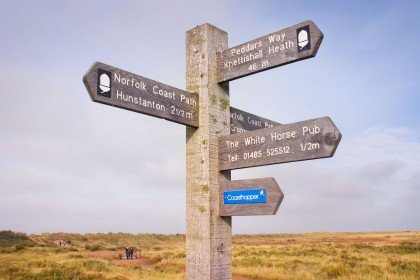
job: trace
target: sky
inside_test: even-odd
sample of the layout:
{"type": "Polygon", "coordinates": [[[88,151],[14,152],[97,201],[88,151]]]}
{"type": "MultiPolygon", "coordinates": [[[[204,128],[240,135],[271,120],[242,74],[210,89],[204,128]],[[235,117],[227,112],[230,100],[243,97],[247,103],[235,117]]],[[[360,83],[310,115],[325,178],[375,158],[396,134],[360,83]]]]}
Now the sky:
{"type": "Polygon", "coordinates": [[[342,232],[420,230],[420,100],[419,65],[420,31],[417,24],[420,2],[400,0],[368,1],[272,1],[226,0],[198,1],[194,0],[166,1],[44,1],[0,0],[0,7],[0,117],[0,229],[31,233],[54,232],[72,232],[185,233],[186,192],[185,126],[168,121],[92,102],[81,79],[95,60],[185,90],[185,33],[198,25],[209,23],[228,33],[229,48],[311,19],[323,33],[324,38],[316,57],[229,82],[231,106],[284,124],[329,116],[342,134],[342,139],[333,158],[280,164],[232,171],[232,180],[274,177],[285,196],[276,215],[265,216],[233,217],[232,233],[281,233],[338,231],[342,232]]]}

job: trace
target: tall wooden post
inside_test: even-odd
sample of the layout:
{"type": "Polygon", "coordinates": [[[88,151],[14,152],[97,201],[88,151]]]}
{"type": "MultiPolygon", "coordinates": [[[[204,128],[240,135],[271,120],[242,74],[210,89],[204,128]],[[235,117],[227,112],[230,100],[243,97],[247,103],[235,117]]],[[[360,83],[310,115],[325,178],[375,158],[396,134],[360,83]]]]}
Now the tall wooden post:
{"type": "Polygon", "coordinates": [[[229,92],[227,83],[221,86],[217,82],[217,70],[216,53],[227,48],[227,33],[209,24],[204,24],[186,32],[186,39],[186,90],[199,94],[199,128],[187,127],[186,140],[187,144],[186,153],[187,168],[186,189],[186,274],[188,280],[223,279],[231,279],[232,275],[231,267],[232,263],[231,217],[219,217],[219,182],[230,180],[230,171],[219,172],[218,152],[218,137],[230,134],[230,121],[229,92]]]}

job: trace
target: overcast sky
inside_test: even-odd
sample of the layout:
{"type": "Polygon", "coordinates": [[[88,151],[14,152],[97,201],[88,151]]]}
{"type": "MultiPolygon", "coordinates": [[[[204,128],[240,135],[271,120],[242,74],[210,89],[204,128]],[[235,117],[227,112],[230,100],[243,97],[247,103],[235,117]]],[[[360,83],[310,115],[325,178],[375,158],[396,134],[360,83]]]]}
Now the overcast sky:
{"type": "Polygon", "coordinates": [[[231,106],[282,123],[289,123],[326,116],[330,117],[344,136],[333,158],[244,169],[232,172],[232,179],[275,178],[286,196],[276,216],[233,217],[233,233],[266,233],[332,231],[420,230],[420,71],[419,67],[420,31],[418,21],[419,1],[249,1],[193,0],[171,1],[37,1],[1,0],[0,5],[0,78],[1,84],[0,125],[0,229],[31,233],[52,232],[81,232],[185,233],[185,127],[168,121],[92,102],[81,79],[96,60],[175,87],[185,90],[185,32],[198,25],[209,23],[227,32],[230,48],[309,19],[313,21],[324,34],[324,39],[315,58],[277,68],[230,82],[231,106]]]}

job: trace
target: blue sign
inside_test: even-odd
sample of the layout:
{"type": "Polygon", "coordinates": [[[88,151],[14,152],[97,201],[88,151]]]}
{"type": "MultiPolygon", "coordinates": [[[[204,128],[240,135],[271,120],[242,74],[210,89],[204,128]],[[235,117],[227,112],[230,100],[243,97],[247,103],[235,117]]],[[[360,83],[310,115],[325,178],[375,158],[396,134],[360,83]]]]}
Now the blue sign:
{"type": "Polygon", "coordinates": [[[260,203],[266,203],[266,189],[256,189],[254,190],[244,190],[228,191],[224,192],[224,204],[239,204],[260,203]]]}

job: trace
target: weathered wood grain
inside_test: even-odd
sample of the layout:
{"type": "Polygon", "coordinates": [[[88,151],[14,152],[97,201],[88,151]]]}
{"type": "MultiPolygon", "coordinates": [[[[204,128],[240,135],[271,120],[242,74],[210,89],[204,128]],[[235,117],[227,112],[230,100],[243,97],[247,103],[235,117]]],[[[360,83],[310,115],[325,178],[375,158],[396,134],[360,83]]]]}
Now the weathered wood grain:
{"type": "Polygon", "coordinates": [[[341,134],[328,116],[322,118],[314,119],[290,124],[277,126],[270,128],[226,136],[220,137],[219,142],[220,147],[219,151],[219,166],[220,170],[228,170],[265,165],[330,157],[332,157],[341,139],[341,134]]]}
{"type": "MultiPolygon", "coordinates": [[[[311,20],[303,22],[234,47],[224,50],[218,54],[218,83],[229,81],[290,63],[313,57],[316,55],[323,38],[323,34],[311,20]],[[309,33],[308,40],[299,42],[298,37],[302,30],[309,33]]],[[[302,34],[300,39],[303,39],[302,34]]]]}
{"type": "Polygon", "coordinates": [[[268,177],[270,178],[264,178],[245,180],[237,180],[221,183],[219,195],[220,212],[219,213],[220,216],[240,216],[263,215],[275,215],[284,197],[284,195],[274,178],[268,177]],[[256,189],[266,189],[266,203],[238,204],[224,204],[224,192],[239,190],[253,190],[256,189]]]}
{"type": "Polygon", "coordinates": [[[111,66],[100,62],[97,62],[92,65],[83,78],[84,83],[92,100],[92,101],[156,117],[161,118],[174,122],[195,127],[199,126],[198,117],[198,95],[193,93],[187,92],[120,69],[111,66]],[[100,87],[100,76],[104,73],[109,76],[109,88],[104,87],[105,93],[100,87]]]}
{"type": "Polygon", "coordinates": [[[227,34],[213,26],[205,24],[188,31],[186,35],[187,81],[187,91],[199,93],[199,128],[187,127],[187,154],[186,159],[187,165],[186,226],[186,278],[190,280],[231,279],[232,275],[232,252],[231,229],[231,217],[219,217],[219,182],[230,180],[230,171],[219,172],[218,163],[218,136],[229,135],[229,125],[230,119],[228,85],[221,86],[217,83],[216,74],[216,52],[227,48],[227,34]]]}

